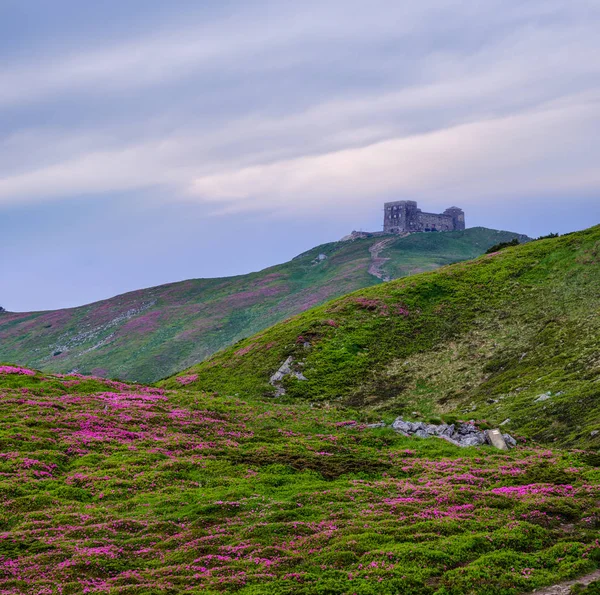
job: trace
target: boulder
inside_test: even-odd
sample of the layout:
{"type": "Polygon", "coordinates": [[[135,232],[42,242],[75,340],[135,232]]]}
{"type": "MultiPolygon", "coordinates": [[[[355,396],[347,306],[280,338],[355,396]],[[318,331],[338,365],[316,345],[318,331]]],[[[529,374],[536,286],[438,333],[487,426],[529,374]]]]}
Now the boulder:
{"type": "Polygon", "coordinates": [[[489,443],[493,446],[499,449],[504,450],[508,450],[507,444],[500,430],[498,429],[493,429],[491,430],[487,430],[485,434],[489,443]]]}
{"type": "Polygon", "coordinates": [[[412,431],[412,423],[404,421],[402,417],[398,417],[392,424],[392,428],[395,430],[406,434],[412,431]]]}
{"type": "Polygon", "coordinates": [[[474,433],[475,428],[469,424],[460,424],[456,429],[456,433],[460,436],[467,436],[473,433],[474,433]]]}
{"type": "Polygon", "coordinates": [[[451,437],[455,432],[455,425],[453,424],[448,425],[444,424],[440,427],[440,431],[439,435],[442,436],[446,436],[451,437]]]}
{"type": "Polygon", "coordinates": [[[483,432],[480,432],[476,434],[471,434],[460,439],[459,442],[460,446],[479,446],[485,444],[485,438],[483,432]]]}
{"type": "Polygon", "coordinates": [[[293,362],[293,357],[289,356],[275,373],[271,377],[269,382],[272,385],[277,382],[279,382],[287,375],[291,373],[291,365],[293,362]]]}
{"type": "Polygon", "coordinates": [[[289,356],[280,367],[270,378],[269,383],[276,389],[275,396],[282,396],[286,394],[285,390],[280,384],[284,377],[291,375],[301,381],[305,381],[308,379],[300,372],[292,370],[292,365],[294,361],[292,356],[289,356]]]}
{"type": "Polygon", "coordinates": [[[517,446],[517,442],[511,435],[507,434],[503,434],[502,437],[503,435],[504,440],[509,447],[513,448],[517,446]]]}
{"type": "Polygon", "coordinates": [[[440,435],[439,437],[454,445],[459,447],[462,446],[461,443],[447,435],[440,435]]]}

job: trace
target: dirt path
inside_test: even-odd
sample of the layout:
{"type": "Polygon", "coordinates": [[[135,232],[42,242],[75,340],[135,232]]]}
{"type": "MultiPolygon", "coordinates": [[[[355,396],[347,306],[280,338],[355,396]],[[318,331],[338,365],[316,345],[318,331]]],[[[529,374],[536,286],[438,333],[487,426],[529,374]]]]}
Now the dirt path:
{"type": "Polygon", "coordinates": [[[384,281],[389,281],[390,277],[383,272],[382,268],[385,263],[391,259],[378,256],[386,247],[398,238],[387,238],[374,243],[369,249],[371,256],[371,262],[368,271],[368,273],[384,281]]]}
{"type": "Polygon", "coordinates": [[[538,589],[532,592],[532,595],[569,595],[571,586],[578,584],[588,585],[590,583],[594,581],[600,580],[600,569],[589,574],[579,578],[548,587],[538,589]]]}

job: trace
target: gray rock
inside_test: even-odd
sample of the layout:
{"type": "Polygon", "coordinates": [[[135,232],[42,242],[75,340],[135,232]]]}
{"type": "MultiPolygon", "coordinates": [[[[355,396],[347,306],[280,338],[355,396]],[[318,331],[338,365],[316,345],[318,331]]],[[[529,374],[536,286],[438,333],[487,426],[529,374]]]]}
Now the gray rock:
{"type": "Polygon", "coordinates": [[[447,435],[440,435],[439,437],[454,445],[459,447],[463,445],[462,444],[456,440],[447,435]]]}
{"type": "Polygon", "coordinates": [[[422,429],[418,429],[414,434],[414,436],[421,438],[428,438],[431,436],[426,431],[422,429]]]}
{"type": "Polygon", "coordinates": [[[511,420],[512,419],[508,418],[507,419],[500,423],[499,425],[502,426],[509,424],[511,420]]]}
{"type": "Polygon", "coordinates": [[[598,430],[594,430],[590,432],[590,436],[593,437],[597,435],[600,431],[598,430]]]}
{"type": "Polygon", "coordinates": [[[381,421],[381,422],[369,424],[367,424],[367,428],[373,429],[386,427],[386,426],[385,422],[381,421]]]}
{"type": "Polygon", "coordinates": [[[452,437],[455,432],[455,425],[453,424],[448,425],[444,424],[444,429],[440,429],[440,436],[443,436],[452,437]]]}
{"type": "Polygon", "coordinates": [[[457,433],[462,436],[467,436],[475,434],[479,432],[476,427],[471,424],[461,424],[457,429],[457,433]]]}
{"type": "Polygon", "coordinates": [[[551,394],[548,392],[547,392],[537,397],[534,402],[542,402],[551,399],[551,394]]]}
{"type": "Polygon", "coordinates": [[[398,417],[392,424],[392,428],[395,430],[406,434],[412,431],[412,424],[403,420],[402,417],[398,417]]]}
{"type": "Polygon", "coordinates": [[[479,446],[485,444],[485,438],[482,432],[481,433],[468,435],[460,439],[459,442],[461,446],[479,446]]]}
{"type": "MultiPolygon", "coordinates": [[[[472,423],[466,423],[456,426],[453,424],[429,424],[422,422],[411,422],[399,417],[392,423],[392,428],[397,432],[408,437],[412,436],[425,439],[435,435],[454,445],[462,447],[473,446],[479,446],[490,441],[485,432],[481,431],[472,423]]],[[[372,424],[368,427],[383,427],[378,424],[372,424]]],[[[496,430],[501,441],[503,436],[496,430]]]]}
{"type": "Polygon", "coordinates": [[[269,382],[272,385],[277,382],[279,382],[287,375],[291,373],[291,365],[293,362],[293,357],[289,356],[277,371],[271,377],[269,382]]]}
{"type": "Polygon", "coordinates": [[[517,442],[511,435],[507,434],[502,434],[502,438],[503,437],[506,444],[511,448],[513,448],[517,446],[517,442]]]}

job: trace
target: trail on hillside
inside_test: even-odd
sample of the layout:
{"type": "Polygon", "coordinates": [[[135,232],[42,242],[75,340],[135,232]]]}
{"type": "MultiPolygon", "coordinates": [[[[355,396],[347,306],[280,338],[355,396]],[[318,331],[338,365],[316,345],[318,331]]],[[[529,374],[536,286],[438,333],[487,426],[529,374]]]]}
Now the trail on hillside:
{"type": "Polygon", "coordinates": [[[379,257],[380,253],[389,245],[397,239],[395,238],[387,238],[374,243],[369,249],[371,256],[371,262],[369,266],[368,273],[384,281],[388,281],[391,279],[389,275],[385,274],[382,268],[385,263],[391,259],[389,258],[379,257]]]}
{"type": "Polygon", "coordinates": [[[595,581],[600,580],[600,569],[577,579],[568,581],[544,588],[533,591],[532,594],[539,595],[569,595],[571,592],[571,587],[577,584],[585,585],[586,586],[595,581]]]}

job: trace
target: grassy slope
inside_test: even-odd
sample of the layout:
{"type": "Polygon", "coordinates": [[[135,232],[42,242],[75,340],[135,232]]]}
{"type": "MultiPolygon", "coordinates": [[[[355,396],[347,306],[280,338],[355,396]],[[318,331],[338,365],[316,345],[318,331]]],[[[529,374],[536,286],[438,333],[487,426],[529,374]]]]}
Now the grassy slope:
{"type": "MultiPolygon", "coordinates": [[[[380,281],[367,273],[370,262],[369,247],[379,239],[364,239],[351,242],[338,242],[316,247],[289,262],[255,273],[231,278],[191,280],[128,293],[114,298],[78,308],[45,312],[0,314],[0,358],[52,371],[65,372],[76,369],[81,372],[151,382],[198,362],[220,349],[290,316],[333,298],[380,281]],[[328,259],[318,264],[314,259],[322,252],[328,259]]],[[[512,238],[515,234],[474,227],[466,231],[441,234],[421,234],[396,240],[381,256],[390,258],[387,272],[395,277],[474,257],[482,253],[492,244],[512,238]]]]}
{"type": "MultiPolygon", "coordinates": [[[[511,419],[504,427],[543,441],[571,445],[600,445],[600,433],[590,434],[600,428],[600,360],[598,352],[600,337],[600,226],[558,238],[536,241],[464,263],[365,289],[318,307],[275,326],[216,355],[188,372],[198,375],[197,386],[227,394],[270,395],[273,391],[267,380],[290,354],[308,380],[285,379],[288,397],[333,401],[373,409],[390,419],[397,414],[417,412],[425,416],[451,412],[498,423],[511,419]]],[[[169,378],[164,386],[175,386],[178,381],[169,378]]]]}
{"type": "Polygon", "coordinates": [[[105,593],[156,595],[237,593],[243,595],[516,595],[594,570],[600,557],[597,537],[600,524],[598,456],[580,451],[568,452],[524,446],[506,453],[488,447],[460,449],[440,440],[407,439],[388,429],[366,429],[364,414],[334,409],[312,409],[303,400],[293,404],[205,395],[191,386],[168,391],[94,379],[22,373],[0,366],[0,586],[3,595],[105,593]]]}

